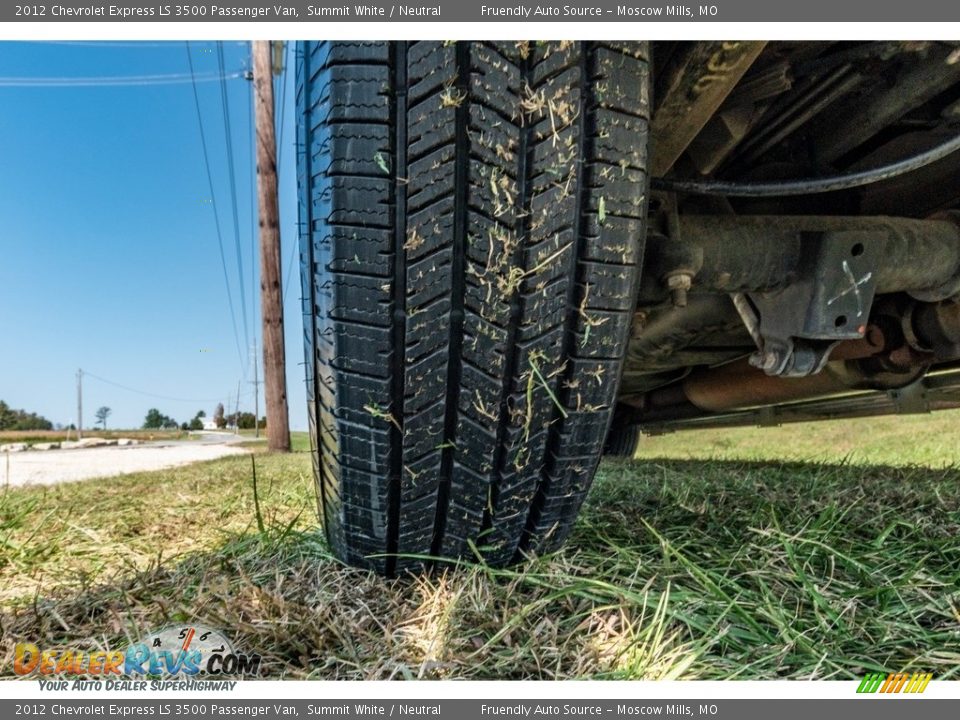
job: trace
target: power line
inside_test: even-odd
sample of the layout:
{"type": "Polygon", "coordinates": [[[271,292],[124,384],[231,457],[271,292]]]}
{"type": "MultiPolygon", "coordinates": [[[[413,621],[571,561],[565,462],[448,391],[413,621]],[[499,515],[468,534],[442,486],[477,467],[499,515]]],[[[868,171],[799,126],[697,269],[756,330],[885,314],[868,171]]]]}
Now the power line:
{"type": "MultiPolygon", "coordinates": [[[[285,61],[283,70],[282,81],[280,116],[280,124],[278,146],[278,174],[283,155],[283,135],[285,123],[284,118],[286,104],[287,68],[290,66],[289,47],[287,52],[288,56],[285,61]]],[[[299,237],[291,244],[290,256],[288,261],[286,274],[284,278],[283,301],[285,303],[293,272],[294,260],[297,256],[297,252],[299,244],[299,237]]]]}
{"type": "Polygon", "coordinates": [[[287,276],[284,280],[284,286],[283,301],[285,303],[291,277],[293,273],[294,261],[298,255],[299,237],[292,243],[287,269],[287,276]]]}
{"type": "MultiPolygon", "coordinates": [[[[222,80],[220,84],[221,92],[222,109],[227,156],[229,183],[232,205],[233,226],[236,252],[241,308],[245,343],[249,348],[249,329],[243,269],[238,210],[237,188],[234,158],[232,129],[230,122],[229,103],[226,82],[222,80]]],[[[222,75],[225,64],[222,42],[218,42],[218,63],[222,75]]]]}
{"type": "MultiPolygon", "coordinates": [[[[167,49],[172,48],[178,45],[180,41],[155,42],[141,41],[123,42],[93,41],[33,41],[34,44],[45,45],[79,46],[90,47],[117,48],[163,48],[167,49]]],[[[243,42],[235,41],[239,46],[243,42]]]]}
{"type": "MultiPolygon", "coordinates": [[[[290,283],[290,279],[293,274],[294,261],[298,255],[298,250],[300,241],[298,236],[292,244],[287,267],[287,274],[284,280],[284,284],[283,301],[285,302],[290,283]]],[[[307,229],[308,240],[309,242],[309,229],[307,229]]]]}
{"type": "Polygon", "coordinates": [[[169,401],[174,402],[186,402],[195,403],[216,402],[220,401],[220,398],[182,398],[163,395],[140,390],[99,376],[83,369],[82,374],[83,377],[91,377],[101,382],[136,394],[169,401]]]}
{"type": "MultiPolygon", "coordinates": [[[[257,260],[256,246],[257,232],[256,168],[256,134],[254,113],[255,113],[253,82],[249,82],[248,86],[249,92],[249,107],[248,120],[249,126],[250,158],[248,162],[250,183],[249,182],[250,248],[251,265],[250,270],[251,297],[250,302],[254,344],[256,344],[257,334],[257,312],[256,308],[257,296],[256,276],[257,260]]],[[[252,68],[252,42],[247,47],[251,53],[250,64],[252,68]]]]}
{"type": "MultiPolygon", "coordinates": [[[[213,183],[199,100],[196,84],[193,83],[193,92],[203,151],[203,155],[214,217],[218,242],[233,331],[241,369],[244,365],[237,328],[235,313],[227,270],[221,230],[219,220],[219,215],[216,208],[215,196],[213,183]]],[[[186,48],[189,65],[192,77],[194,71],[189,41],[186,41],[186,48]]]]}
{"type": "Polygon", "coordinates": [[[239,71],[227,73],[226,71],[196,75],[175,74],[153,75],[123,76],[59,77],[0,77],[0,87],[103,87],[167,85],[206,82],[220,82],[225,84],[226,80],[246,77],[246,73],[239,71]]]}

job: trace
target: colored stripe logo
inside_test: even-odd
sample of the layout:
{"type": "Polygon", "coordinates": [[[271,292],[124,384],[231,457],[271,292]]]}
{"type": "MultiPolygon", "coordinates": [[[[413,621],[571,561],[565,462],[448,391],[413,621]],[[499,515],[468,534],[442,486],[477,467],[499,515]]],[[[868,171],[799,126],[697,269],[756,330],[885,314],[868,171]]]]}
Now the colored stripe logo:
{"type": "Polygon", "coordinates": [[[932,678],[932,673],[916,673],[912,674],[902,673],[891,673],[886,675],[882,673],[870,673],[864,677],[857,689],[856,693],[869,694],[875,693],[890,694],[900,693],[909,694],[916,694],[923,693],[932,678]]]}

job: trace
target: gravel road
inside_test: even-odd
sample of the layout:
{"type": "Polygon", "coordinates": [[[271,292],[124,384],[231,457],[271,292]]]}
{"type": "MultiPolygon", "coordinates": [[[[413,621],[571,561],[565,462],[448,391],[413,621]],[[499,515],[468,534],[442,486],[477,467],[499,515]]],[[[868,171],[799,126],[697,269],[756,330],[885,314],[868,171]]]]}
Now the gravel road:
{"type": "Polygon", "coordinates": [[[0,452],[0,487],[7,483],[11,486],[49,484],[163,469],[248,452],[234,444],[238,440],[234,436],[221,434],[221,437],[210,437],[211,433],[201,439],[178,442],[148,444],[126,447],[108,447],[67,450],[33,451],[7,454],[0,452]]]}

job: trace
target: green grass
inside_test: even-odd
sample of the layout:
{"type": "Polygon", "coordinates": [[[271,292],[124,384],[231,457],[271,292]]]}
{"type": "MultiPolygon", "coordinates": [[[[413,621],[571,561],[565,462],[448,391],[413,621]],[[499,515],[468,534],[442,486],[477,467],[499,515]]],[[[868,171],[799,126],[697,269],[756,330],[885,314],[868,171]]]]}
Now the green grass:
{"type": "Polygon", "coordinates": [[[777,427],[696,430],[644,438],[635,457],[716,460],[798,461],[901,466],[916,465],[933,468],[960,465],[960,409],[925,415],[908,415],[794,424],[777,427]]]}
{"type": "Polygon", "coordinates": [[[785,429],[693,432],[643,440],[641,462],[605,461],[566,549],[504,571],[468,565],[429,575],[386,580],[336,563],[316,529],[309,453],[255,454],[263,531],[256,520],[249,457],[234,457],[173,470],[6,492],[0,498],[0,591],[3,673],[18,639],[53,647],[116,644],[141,630],[184,620],[226,629],[239,647],[262,654],[269,676],[324,678],[686,678],[690,679],[853,678],[869,670],[925,670],[940,678],[956,677],[960,663],[960,475],[957,469],[960,413],[925,417],[795,426],[785,429]]]}
{"type": "MultiPolygon", "coordinates": [[[[254,431],[240,430],[240,436],[247,438],[239,442],[239,446],[255,450],[265,450],[267,447],[267,438],[265,429],[261,429],[260,438],[254,438],[254,431]]],[[[308,434],[304,432],[291,432],[291,450],[296,453],[309,451],[310,443],[308,434]]]]}

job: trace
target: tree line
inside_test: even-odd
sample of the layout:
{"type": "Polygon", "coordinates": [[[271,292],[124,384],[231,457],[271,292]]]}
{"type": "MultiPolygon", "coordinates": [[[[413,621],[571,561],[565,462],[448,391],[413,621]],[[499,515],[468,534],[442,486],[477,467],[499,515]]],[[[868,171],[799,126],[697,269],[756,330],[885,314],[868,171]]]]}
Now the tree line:
{"type": "MultiPolygon", "coordinates": [[[[53,430],[54,426],[51,421],[35,413],[29,413],[22,409],[13,409],[4,401],[0,399],[0,431],[9,430],[19,431],[30,430],[53,430]]],[[[163,429],[202,430],[204,426],[205,411],[199,410],[191,420],[179,423],[174,418],[163,413],[158,408],[150,408],[147,413],[143,425],[143,429],[163,429]]],[[[217,428],[221,429],[239,424],[239,429],[254,429],[256,418],[253,413],[246,412],[226,414],[222,403],[215,408],[213,420],[217,428]]],[[[98,423],[106,430],[108,416],[113,413],[110,407],[102,406],[96,411],[95,416],[98,423]]],[[[266,417],[262,417],[259,424],[260,428],[266,428],[266,417]]]]}
{"type": "Polygon", "coordinates": [[[10,408],[6,402],[0,400],[0,431],[5,430],[52,430],[53,426],[52,422],[41,416],[34,413],[29,413],[24,410],[10,408]]]}
{"type": "MultiPolygon", "coordinates": [[[[173,418],[164,414],[157,408],[151,408],[147,413],[143,426],[144,429],[180,429],[184,431],[193,430],[202,430],[204,426],[205,411],[199,410],[191,420],[179,423],[173,418]]],[[[252,413],[246,412],[226,414],[222,403],[217,405],[212,420],[217,428],[221,429],[238,424],[240,429],[251,429],[255,428],[256,416],[252,413]]],[[[266,416],[260,419],[259,427],[266,428],[266,416]]]]}

